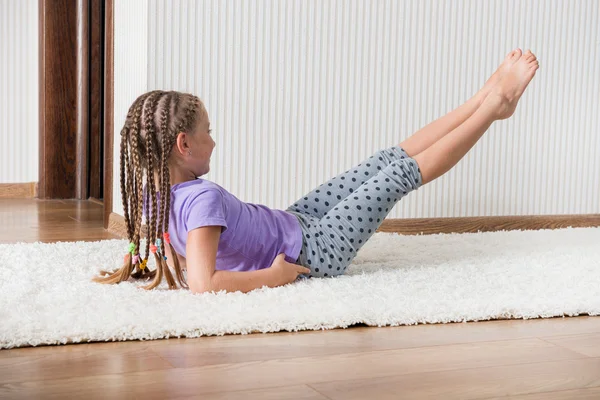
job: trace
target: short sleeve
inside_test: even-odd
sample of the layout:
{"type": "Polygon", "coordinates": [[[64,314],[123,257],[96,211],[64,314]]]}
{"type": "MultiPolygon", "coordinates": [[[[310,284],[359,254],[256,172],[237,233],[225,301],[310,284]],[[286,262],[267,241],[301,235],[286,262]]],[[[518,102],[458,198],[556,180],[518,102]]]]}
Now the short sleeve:
{"type": "Polygon", "coordinates": [[[207,226],[223,226],[222,233],[226,230],[228,226],[226,220],[225,205],[223,195],[220,191],[211,189],[212,190],[203,190],[200,194],[195,194],[188,204],[185,211],[184,218],[187,232],[200,227],[207,226]]]}

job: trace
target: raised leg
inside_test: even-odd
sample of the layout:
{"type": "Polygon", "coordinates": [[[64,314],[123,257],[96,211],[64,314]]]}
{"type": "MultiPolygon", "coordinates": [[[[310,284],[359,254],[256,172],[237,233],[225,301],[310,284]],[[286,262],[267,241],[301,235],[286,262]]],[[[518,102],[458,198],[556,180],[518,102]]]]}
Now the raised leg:
{"type": "Polygon", "coordinates": [[[496,119],[495,114],[495,110],[491,107],[486,107],[482,106],[476,110],[474,114],[463,123],[429,147],[418,154],[412,157],[419,165],[424,184],[428,183],[442,175],[458,163],[482,136],[496,119]]]}
{"type": "Polygon", "coordinates": [[[430,123],[416,132],[397,146],[403,148],[410,157],[414,157],[432,145],[460,125],[468,119],[479,107],[483,99],[476,95],[460,106],[442,117],[430,123]]]}
{"type": "Polygon", "coordinates": [[[403,148],[409,156],[413,157],[422,152],[464,122],[478,109],[492,89],[508,71],[513,64],[521,57],[522,53],[521,49],[517,48],[506,55],[505,59],[480,90],[470,99],[459,107],[440,118],[430,123],[399,144],[398,146],[403,148]]]}
{"type": "Polygon", "coordinates": [[[444,174],[460,161],[464,156],[474,145],[495,120],[508,118],[513,114],[516,108],[518,101],[539,67],[536,57],[529,50],[519,59],[501,79],[485,99],[480,107],[463,123],[441,138],[428,148],[413,157],[418,164],[425,184],[444,174]]]}

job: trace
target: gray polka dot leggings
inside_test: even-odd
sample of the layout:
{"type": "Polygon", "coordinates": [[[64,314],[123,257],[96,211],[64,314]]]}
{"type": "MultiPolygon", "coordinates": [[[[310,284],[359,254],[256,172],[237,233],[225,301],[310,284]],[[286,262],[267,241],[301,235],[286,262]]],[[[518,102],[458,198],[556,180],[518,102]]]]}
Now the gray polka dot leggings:
{"type": "Polygon", "coordinates": [[[316,277],[329,277],[343,274],[361,248],[375,232],[398,201],[410,192],[419,188],[422,184],[422,177],[417,162],[400,147],[394,146],[379,151],[356,166],[322,184],[297,201],[285,211],[298,217],[303,233],[303,244],[297,263],[311,269],[311,274],[301,274],[298,279],[316,277]]]}

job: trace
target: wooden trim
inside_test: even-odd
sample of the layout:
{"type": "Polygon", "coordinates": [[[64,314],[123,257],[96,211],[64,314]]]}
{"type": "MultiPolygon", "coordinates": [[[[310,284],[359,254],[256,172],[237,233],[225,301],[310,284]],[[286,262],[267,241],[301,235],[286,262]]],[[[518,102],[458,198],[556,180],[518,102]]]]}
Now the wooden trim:
{"type": "MultiPolygon", "coordinates": [[[[121,237],[127,239],[128,236],[124,217],[118,214],[114,213],[110,213],[108,220],[108,226],[107,230],[111,233],[121,237]]],[[[141,231],[141,237],[146,239],[147,235],[147,225],[143,223],[141,231]]]]}
{"type": "Polygon", "coordinates": [[[76,57],[77,61],[76,118],[77,132],[76,130],[77,144],[75,175],[75,197],[78,199],[87,199],[89,196],[88,192],[89,154],[89,108],[90,95],[89,94],[89,48],[90,44],[89,31],[89,0],[77,0],[77,17],[76,32],[77,44],[76,57]]]}
{"type": "Polygon", "coordinates": [[[534,216],[508,216],[474,217],[432,218],[394,219],[385,220],[377,231],[382,232],[395,232],[407,235],[450,233],[469,233],[520,230],[531,230],[556,229],[569,227],[600,227],[600,214],[585,214],[583,215],[556,215],[534,216]]]}
{"type": "Polygon", "coordinates": [[[114,130],[114,47],[114,21],[113,12],[114,8],[113,0],[106,0],[105,7],[105,44],[104,53],[105,57],[104,62],[104,190],[103,194],[104,208],[104,228],[110,230],[109,223],[110,215],[112,214],[113,180],[113,152],[114,130]]]}
{"type": "Polygon", "coordinates": [[[0,198],[34,198],[38,197],[38,182],[32,182],[30,183],[6,183],[0,184],[0,198]]]}
{"type": "Polygon", "coordinates": [[[38,173],[38,195],[41,199],[46,197],[46,193],[45,189],[46,185],[46,167],[45,136],[45,120],[44,116],[45,104],[45,50],[45,21],[44,17],[46,4],[45,0],[38,0],[38,55],[39,59],[38,70],[38,78],[39,82],[38,93],[39,106],[38,115],[38,130],[39,150],[38,173]]]}
{"type": "MultiPolygon", "coordinates": [[[[557,229],[571,227],[600,227],[600,214],[585,214],[583,215],[558,215],[536,216],[509,216],[475,217],[439,218],[407,219],[386,219],[376,232],[398,233],[404,235],[424,235],[444,233],[468,233],[523,230],[557,229]]],[[[124,217],[111,212],[108,227],[109,232],[127,239],[127,234],[124,217]]],[[[147,227],[145,224],[142,228],[142,237],[146,237],[147,227]]]]}
{"type": "Polygon", "coordinates": [[[104,0],[90,0],[90,9],[89,13],[90,29],[89,84],[89,164],[89,180],[88,184],[89,190],[88,197],[99,199],[103,198],[103,143],[104,139],[103,130],[103,108],[104,74],[103,70],[104,56],[104,0]]]}
{"type": "Polygon", "coordinates": [[[106,229],[111,233],[116,235],[122,238],[127,238],[127,233],[125,221],[123,216],[110,212],[108,219],[108,225],[106,229]]]}

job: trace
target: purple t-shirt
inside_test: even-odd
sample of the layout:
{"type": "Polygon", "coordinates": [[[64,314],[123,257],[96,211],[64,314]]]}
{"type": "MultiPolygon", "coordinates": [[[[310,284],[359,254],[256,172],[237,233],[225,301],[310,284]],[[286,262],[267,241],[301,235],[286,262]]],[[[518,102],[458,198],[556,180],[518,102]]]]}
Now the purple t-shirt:
{"type": "Polygon", "coordinates": [[[202,226],[222,226],[216,261],[216,270],[243,271],[257,270],[270,267],[277,255],[281,253],[286,253],[286,261],[293,263],[297,261],[302,245],[302,233],[299,221],[296,216],[283,210],[271,209],[263,205],[243,202],[216,183],[201,178],[176,184],[171,187],[171,206],[169,222],[169,231],[171,242],[176,252],[186,257],[187,232],[202,226]]]}

